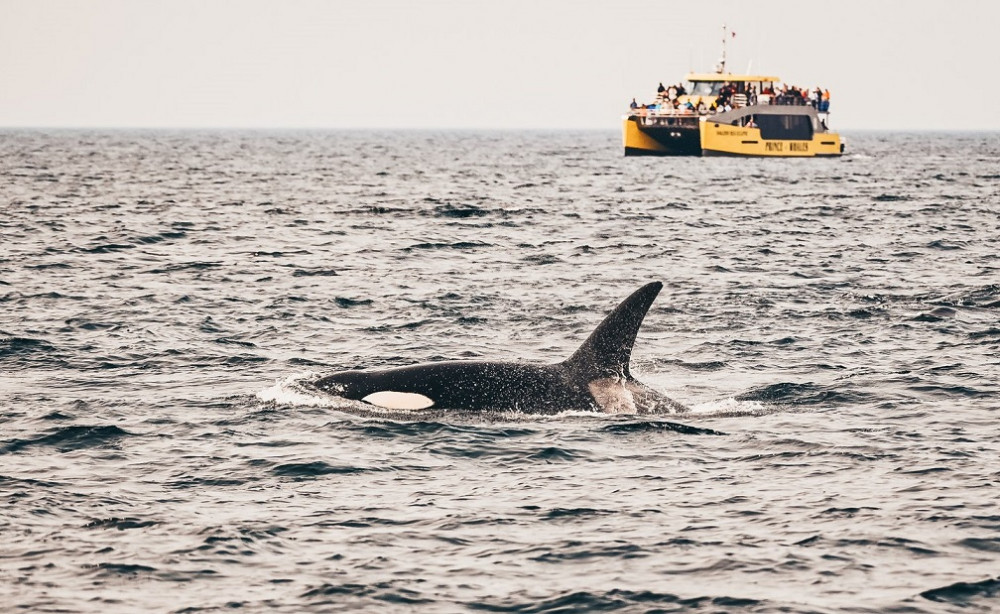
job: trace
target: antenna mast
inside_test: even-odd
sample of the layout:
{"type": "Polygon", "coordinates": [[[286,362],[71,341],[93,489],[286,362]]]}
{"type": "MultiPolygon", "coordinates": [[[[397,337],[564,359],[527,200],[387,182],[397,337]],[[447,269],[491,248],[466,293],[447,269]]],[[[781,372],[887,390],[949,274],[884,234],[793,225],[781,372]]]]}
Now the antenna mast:
{"type": "Polygon", "coordinates": [[[723,32],[722,39],[722,53],[721,58],[717,67],[717,73],[721,74],[725,72],[726,60],[726,56],[727,28],[724,23],[722,27],[723,32]]]}

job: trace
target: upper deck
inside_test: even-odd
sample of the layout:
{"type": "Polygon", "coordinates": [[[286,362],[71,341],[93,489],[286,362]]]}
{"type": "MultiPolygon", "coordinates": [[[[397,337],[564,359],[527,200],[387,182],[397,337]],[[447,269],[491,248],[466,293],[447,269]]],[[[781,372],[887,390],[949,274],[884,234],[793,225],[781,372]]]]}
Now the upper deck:
{"type": "Polygon", "coordinates": [[[778,85],[780,78],[773,75],[724,73],[690,73],[686,76],[687,86],[679,85],[661,88],[654,103],[634,106],[630,109],[629,115],[651,119],[644,124],[655,125],[661,122],[651,120],[662,117],[695,116],[713,115],[750,106],[772,105],[809,107],[816,112],[829,114],[829,90],[810,90],[778,85]]]}
{"type": "Polygon", "coordinates": [[[761,83],[777,83],[781,81],[779,77],[775,76],[755,75],[745,75],[730,73],[690,73],[686,75],[687,82],[730,82],[734,83],[738,82],[761,83]]]}

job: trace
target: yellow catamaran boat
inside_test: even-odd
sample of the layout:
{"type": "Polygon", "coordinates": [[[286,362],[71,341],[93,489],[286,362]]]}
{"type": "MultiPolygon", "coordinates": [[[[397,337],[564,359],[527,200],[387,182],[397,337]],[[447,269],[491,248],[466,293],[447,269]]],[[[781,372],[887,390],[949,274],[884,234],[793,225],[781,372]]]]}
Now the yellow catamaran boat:
{"type": "Polygon", "coordinates": [[[660,87],[655,103],[639,105],[633,100],[629,113],[623,117],[623,142],[625,155],[669,155],[806,157],[839,156],[844,152],[844,144],[839,134],[829,130],[829,91],[810,91],[778,86],[781,79],[772,75],[737,74],[725,72],[725,52],[726,30],[723,26],[723,53],[716,73],[691,73],[686,76],[687,86],[660,87]]]}

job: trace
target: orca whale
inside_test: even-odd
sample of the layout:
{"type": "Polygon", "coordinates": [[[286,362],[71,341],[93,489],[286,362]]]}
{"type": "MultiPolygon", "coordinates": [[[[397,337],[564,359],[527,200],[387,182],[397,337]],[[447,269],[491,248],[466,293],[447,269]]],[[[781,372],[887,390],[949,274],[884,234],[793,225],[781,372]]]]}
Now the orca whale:
{"type": "Polygon", "coordinates": [[[589,410],[610,413],[678,413],[686,410],[683,406],[639,382],[631,375],[629,367],[630,357],[639,328],[650,306],[662,288],[662,282],[653,282],[642,287],[627,298],[605,318],[572,356],[560,363],[539,365],[513,362],[471,361],[444,361],[389,369],[344,371],[316,380],[312,385],[319,391],[389,409],[402,410],[428,409],[522,411],[534,413],[553,413],[569,410],[589,410]]]}

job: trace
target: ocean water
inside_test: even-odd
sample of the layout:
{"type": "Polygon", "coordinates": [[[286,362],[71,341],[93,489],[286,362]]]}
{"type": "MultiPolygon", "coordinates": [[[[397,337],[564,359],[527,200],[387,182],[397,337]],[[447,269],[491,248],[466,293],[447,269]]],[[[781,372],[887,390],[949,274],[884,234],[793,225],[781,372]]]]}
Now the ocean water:
{"type": "Polygon", "coordinates": [[[0,605],[12,612],[412,611],[429,612],[990,612],[1000,602],[1000,134],[848,134],[848,155],[837,160],[624,159],[615,132],[478,133],[7,131],[0,138],[0,605]],[[303,383],[337,370],[463,358],[553,362],[568,356],[620,299],[653,279],[665,284],[636,341],[631,368],[638,378],[691,408],[681,415],[639,416],[563,413],[387,412],[311,392],[303,383]]]}

